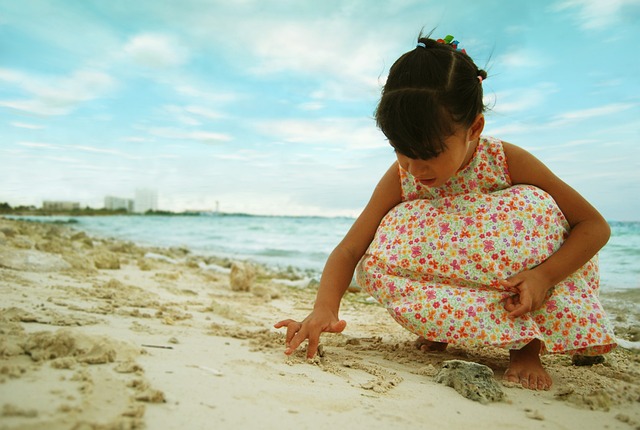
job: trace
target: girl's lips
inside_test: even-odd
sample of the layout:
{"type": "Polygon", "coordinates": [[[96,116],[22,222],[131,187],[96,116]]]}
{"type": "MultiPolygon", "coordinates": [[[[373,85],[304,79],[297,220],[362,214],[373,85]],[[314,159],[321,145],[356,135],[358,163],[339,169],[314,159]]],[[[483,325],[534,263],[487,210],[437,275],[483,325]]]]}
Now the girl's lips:
{"type": "Polygon", "coordinates": [[[418,183],[419,181],[422,185],[429,186],[430,186],[434,184],[436,180],[436,178],[433,178],[429,179],[418,179],[418,183]]]}

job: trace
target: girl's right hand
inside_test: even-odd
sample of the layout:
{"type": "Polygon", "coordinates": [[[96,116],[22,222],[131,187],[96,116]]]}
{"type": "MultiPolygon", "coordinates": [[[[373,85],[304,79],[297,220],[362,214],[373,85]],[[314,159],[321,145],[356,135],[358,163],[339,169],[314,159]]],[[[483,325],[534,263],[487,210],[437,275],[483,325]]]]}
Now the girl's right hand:
{"type": "Polygon", "coordinates": [[[308,339],[307,358],[310,359],[314,357],[318,349],[320,334],[326,332],[341,333],[346,326],[346,321],[339,319],[336,312],[322,309],[315,309],[301,322],[290,319],[280,321],[273,326],[276,328],[287,327],[286,337],[286,346],[285,355],[291,355],[305,339],[308,339]]]}

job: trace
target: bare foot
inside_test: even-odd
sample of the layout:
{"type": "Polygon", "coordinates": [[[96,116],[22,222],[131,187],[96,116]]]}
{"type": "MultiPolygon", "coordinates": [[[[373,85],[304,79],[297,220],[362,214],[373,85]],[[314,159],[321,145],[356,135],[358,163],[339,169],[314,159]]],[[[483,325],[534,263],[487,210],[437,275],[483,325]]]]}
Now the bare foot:
{"type": "Polygon", "coordinates": [[[510,364],[504,375],[504,379],[507,381],[521,384],[524,388],[528,388],[534,390],[549,390],[552,384],[552,380],[550,376],[543,367],[539,356],[541,345],[539,340],[535,339],[520,350],[510,350],[510,364]]]}
{"type": "Polygon", "coordinates": [[[447,343],[431,341],[424,338],[424,337],[420,336],[415,343],[416,348],[424,352],[434,352],[438,351],[439,352],[444,351],[447,347],[447,343]]]}

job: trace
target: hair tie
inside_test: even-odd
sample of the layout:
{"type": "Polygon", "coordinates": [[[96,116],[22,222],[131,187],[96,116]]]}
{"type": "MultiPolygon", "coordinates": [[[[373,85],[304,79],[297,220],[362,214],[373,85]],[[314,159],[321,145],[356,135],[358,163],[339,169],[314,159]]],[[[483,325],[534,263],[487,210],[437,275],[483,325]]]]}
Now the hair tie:
{"type": "Polygon", "coordinates": [[[418,42],[416,46],[417,49],[419,47],[426,48],[426,44],[422,42],[418,42]]]}

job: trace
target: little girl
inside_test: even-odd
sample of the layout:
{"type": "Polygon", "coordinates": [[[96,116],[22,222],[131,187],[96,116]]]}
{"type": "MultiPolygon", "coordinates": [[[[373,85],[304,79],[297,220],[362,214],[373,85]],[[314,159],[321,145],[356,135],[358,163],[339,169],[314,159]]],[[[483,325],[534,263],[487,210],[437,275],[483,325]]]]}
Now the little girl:
{"type": "Polygon", "coordinates": [[[417,47],[401,56],[392,66],[376,112],[377,124],[395,151],[397,159],[381,179],[365,209],[330,256],[324,269],[313,311],[301,322],[289,319],[278,322],[275,328],[287,327],[285,354],[290,354],[308,338],[307,357],[315,356],[321,332],[342,332],[347,323],[338,316],[340,302],[355,272],[358,284],[381,303],[398,323],[418,336],[417,346],[425,350],[443,350],[448,345],[491,345],[510,349],[510,363],[503,378],[531,389],[549,389],[553,382],[538,358],[543,353],[600,355],[616,347],[614,333],[597,298],[599,283],[596,253],[607,241],[611,232],[605,220],[585,199],[528,152],[512,144],[481,135],[485,124],[482,83],[487,77],[451,36],[439,41],[420,36],[417,47]]]}

